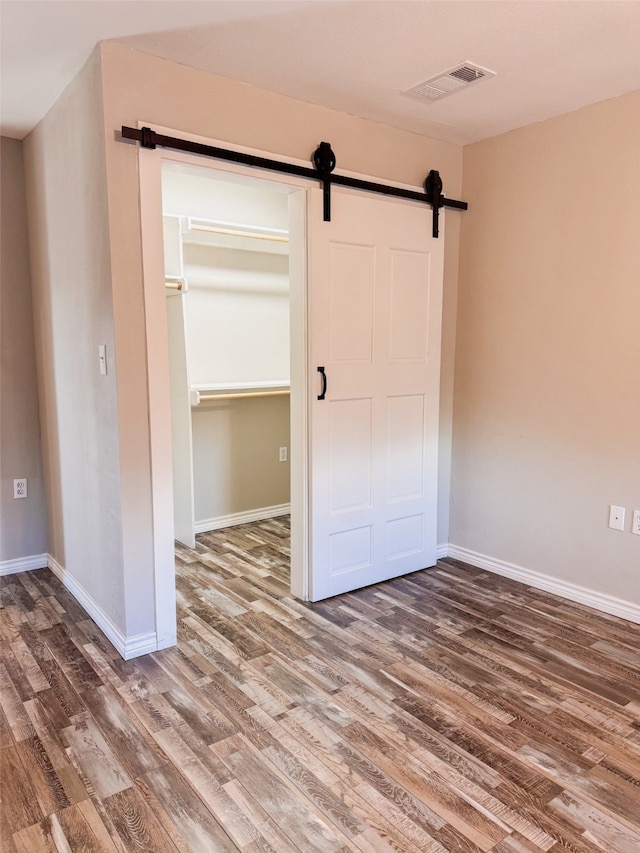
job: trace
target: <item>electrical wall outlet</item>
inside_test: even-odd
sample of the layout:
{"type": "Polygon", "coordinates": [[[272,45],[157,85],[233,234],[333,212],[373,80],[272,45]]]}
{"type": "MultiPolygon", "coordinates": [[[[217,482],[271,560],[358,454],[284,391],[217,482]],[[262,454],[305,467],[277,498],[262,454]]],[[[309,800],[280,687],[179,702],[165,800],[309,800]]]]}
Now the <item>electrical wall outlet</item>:
{"type": "Polygon", "coordinates": [[[621,531],[624,531],[625,509],[624,507],[610,505],[609,522],[609,528],[621,531]]]}
{"type": "Polygon", "coordinates": [[[27,478],[20,478],[18,479],[14,479],[14,499],[25,498],[27,497],[27,478]]]}
{"type": "Polygon", "coordinates": [[[640,509],[635,509],[633,512],[631,532],[636,535],[640,535],[640,509]]]}
{"type": "Polygon", "coordinates": [[[286,462],[288,458],[288,448],[286,447],[280,447],[279,450],[279,462],[286,462]]]}

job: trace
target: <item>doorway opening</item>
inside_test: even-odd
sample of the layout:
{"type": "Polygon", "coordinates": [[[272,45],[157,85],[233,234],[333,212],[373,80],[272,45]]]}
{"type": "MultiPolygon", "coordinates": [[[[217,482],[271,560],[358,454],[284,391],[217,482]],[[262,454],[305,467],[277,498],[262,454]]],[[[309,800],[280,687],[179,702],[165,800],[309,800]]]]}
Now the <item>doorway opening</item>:
{"type": "Polygon", "coordinates": [[[174,493],[175,540],[194,549],[196,535],[290,513],[290,352],[289,215],[287,194],[263,182],[238,182],[237,177],[206,167],[166,160],[162,165],[162,202],[170,380],[174,493]]]}
{"type": "MultiPolygon", "coordinates": [[[[289,396],[283,393],[287,371],[266,374],[264,381],[280,380],[277,396],[237,401],[242,406],[289,401],[288,436],[272,435],[277,461],[282,447],[286,447],[287,462],[274,462],[284,472],[289,467],[290,479],[280,474],[280,489],[290,487],[278,504],[266,503],[268,509],[291,510],[291,593],[305,601],[308,583],[307,460],[307,414],[306,245],[306,189],[294,179],[284,183],[252,173],[242,166],[221,163],[219,167],[205,166],[200,158],[187,154],[140,150],[139,165],[151,438],[155,596],[158,649],[176,643],[175,538],[195,537],[197,521],[205,523],[230,515],[232,524],[240,521],[238,504],[232,504],[229,513],[215,507],[196,519],[196,499],[217,500],[220,495],[211,495],[211,476],[201,476],[197,494],[193,477],[193,449],[192,400],[197,414],[205,411],[205,407],[223,409],[236,401],[204,401],[206,388],[191,388],[187,377],[187,346],[172,348],[183,356],[169,360],[169,338],[177,329],[184,339],[185,329],[184,297],[193,299],[197,286],[189,293],[188,277],[171,258],[165,270],[165,229],[184,225],[178,218],[163,222],[163,207],[169,215],[183,212],[163,205],[163,169],[190,176],[202,187],[201,194],[206,196],[213,185],[226,188],[227,210],[215,212],[193,207],[183,223],[211,227],[210,219],[238,224],[243,222],[231,203],[255,193],[270,196],[273,208],[286,211],[288,241],[288,331],[280,321],[280,336],[289,342],[289,396]],[[175,406],[176,388],[181,396],[180,405],[175,406]],[[174,480],[177,492],[182,492],[174,502],[174,480]]],[[[187,252],[195,255],[220,252],[223,247],[198,245],[195,235],[208,240],[213,235],[233,241],[259,242],[254,236],[229,235],[191,228],[194,240],[187,252]]],[[[276,275],[279,261],[272,259],[271,289],[284,297],[284,277],[276,275]]],[[[268,390],[263,388],[248,388],[245,383],[259,381],[245,373],[244,379],[238,373],[231,381],[245,384],[239,393],[268,390]]],[[[227,278],[238,280],[243,264],[227,264],[227,278]]],[[[257,253],[246,251],[244,268],[254,269],[257,253]]],[[[250,509],[265,508],[265,495],[256,499],[250,509]]],[[[191,384],[221,383],[225,380],[207,377],[191,384]]],[[[178,252],[185,252],[181,239],[173,242],[178,252]]],[[[201,343],[206,340],[206,329],[198,331],[201,343]]],[[[257,224],[256,233],[262,225],[249,218],[244,225],[257,224]]],[[[208,459],[209,471],[216,468],[215,460],[208,459]]],[[[197,428],[198,435],[207,432],[206,420],[204,429],[197,428]]],[[[201,288],[201,296],[207,298],[206,288],[201,288]]]]}

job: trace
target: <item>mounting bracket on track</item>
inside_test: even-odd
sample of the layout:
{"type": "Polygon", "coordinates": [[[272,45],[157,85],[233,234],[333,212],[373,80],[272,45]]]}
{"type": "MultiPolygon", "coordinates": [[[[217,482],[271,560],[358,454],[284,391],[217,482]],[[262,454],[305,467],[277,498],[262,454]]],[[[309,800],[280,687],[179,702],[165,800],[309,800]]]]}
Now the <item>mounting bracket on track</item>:
{"type": "Polygon", "coordinates": [[[160,134],[148,127],[139,129],[121,126],[122,139],[138,141],[143,148],[154,149],[158,146],[242,164],[271,171],[295,175],[320,182],[323,190],[323,220],[329,222],[331,218],[331,185],[333,184],[429,204],[433,212],[432,236],[437,239],[439,230],[439,210],[444,207],[460,210],[468,210],[467,202],[447,198],[442,194],[443,184],[438,171],[431,169],[424,183],[424,193],[346,176],[335,174],[336,158],[329,142],[321,142],[312,157],[313,168],[282,162],[245,153],[203,144],[160,134]]]}
{"type": "Polygon", "coordinates": [[[330,221],[331,217],[331,196],[330,192],[331,184],[331,174],[334,170],[336,165],[336,157],[329,143],[322,141],[313,154],[313,163],[319,174],[322,182],[323,190],[323,221],[330,221]]]}
{"type": "Polygon", "coordinates": [[[431,169],[424,183],[427,200],[432,208],[432,219],[433,223],[432,230],[432,237],[438,238],[439,222],[439,211],[445,202],[444,196],[442,194],[443,184],[438,171],[431,169]]]}

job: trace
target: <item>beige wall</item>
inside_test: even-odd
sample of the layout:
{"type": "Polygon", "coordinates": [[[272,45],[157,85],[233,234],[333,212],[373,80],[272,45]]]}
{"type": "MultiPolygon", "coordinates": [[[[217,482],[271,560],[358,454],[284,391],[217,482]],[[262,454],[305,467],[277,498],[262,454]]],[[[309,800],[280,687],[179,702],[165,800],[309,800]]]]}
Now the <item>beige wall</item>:
{"type": "MultiPolygon", "coordinates": [[[[121,529],[117,417],[118,413],[111,292],[100,65],[97,52],[46,116],[24,141],[36,342],[49,530],[49,553],[71,583],[85,595],[122,634],[128,632],[123,596],[123,549],[121,529]],[[98,345],[107,345],[108,376],[99,375],[98,345]]],[[[143,615],[147,610],[144,599],[139,603],[143,615]]]]}
{"type": "Polygon", "coordinates": [[[1,182],[0,239],[2,250],[0,260],[0,314],[1,318],[0,393],[0,562],[41,555],[47,552],[46,513],[42,477],[39,418],[32,313],[32,304],[22,146],[18,140],[2,138],[0,153],[1,182]],[[13,499],[13,478],[28,477],[28,498],[17,500],[13,499]]]}
{"type": "MultiPolygon", "coordinates": [[[[134,126],[141,121],[232,143],[257,148],[280,155],[309,159],[320,141],[329,140],[337,156],[338,168],[420,186],[431,168],[440,170],[447,195],[460,198],[462,155],[461,148],[334,111],[295,100],[169,62],[113,44],[102,44],[109,195],[117,338],[120,333],[129,340],[129,369],[126,382],[121,391],[129,424],[122,422],[121,433],[132,446],[122,452],[131,460],[130,472],[147,470],[148,438],[138,427],[146,417],[146,384],[143,330],[144,311],[140,275],[137,146],[116,142],[114,134],[123,124],[134,126]],[[129,426],[136,423],[135,439],[129,426]],[[118,306],[122,295],[122,311],[118,306]]],[[[458,242],[461,213],[447,213],[441,412],[441,433],[439,541],[448,539],[450,445],[458,242]]]]}
{"type": "Polygon", "coordinates": [[[630,534],[630,511],[640,503],[640,96],[635,93],[465,147],[463,196],[471,206],[462,223],[455,389],[451,540],[457,546],[634,603],[640,603],[640,537],[630,534]],[[608,505],[613,503],[627,507],[625,533],[608,530],[608,505]]]}
{"type": "Polygon", "coordinates": [[[290,503],[290,465],[278,462],[278,447],[290,445],[289,410],[289,398],[239,400],[192,410],[195,513],[196,525],[234,514],[261,510],[290,503]]]}

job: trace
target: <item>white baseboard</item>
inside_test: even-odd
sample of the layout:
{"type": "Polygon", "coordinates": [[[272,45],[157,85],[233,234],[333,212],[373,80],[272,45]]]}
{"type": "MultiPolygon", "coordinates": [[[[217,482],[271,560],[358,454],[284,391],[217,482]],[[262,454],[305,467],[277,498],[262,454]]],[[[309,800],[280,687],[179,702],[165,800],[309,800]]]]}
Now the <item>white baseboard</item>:
{"type": "Polygon", "coordinates": [[[1,561],[0,562],[0,576],[8,575],[26,571],[29,571],[48,567],[48,554],[41,554],[1,561]]]}
{"type": "Polygon", "coordinates": [[[126,660],[158,650],[155,631],[148,633],[126,637],[78,581],[49,554],[48,559],[48,566],[106,636],[121,656],[126,660]]]}
{"type": "Polygon", "coordinates": [[[520,582],[528,586],[555,594],[561,597],[627,620],[636,623],[640,623],[640,606],[616,597],[601,593],[513,564],[508,563],[449,543],[448,556],[468,563],[474,566],[520,582]]]}
{"type": "Polygon", "coordinates": [[[437,543],[436,558],[439,560],[444,558],[448,556],[448,547],[449,549],[448,543],[437,543]]]}
{"type": "Polygon", "coordinates": [[[291,510],[290,503],[261,508],[203,520],[194,522],[194,530],[196,534],[210,532],[216,530],[225,528],[263,520],[289,514],[291,510]]]}

